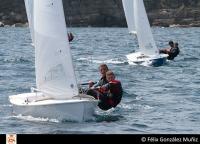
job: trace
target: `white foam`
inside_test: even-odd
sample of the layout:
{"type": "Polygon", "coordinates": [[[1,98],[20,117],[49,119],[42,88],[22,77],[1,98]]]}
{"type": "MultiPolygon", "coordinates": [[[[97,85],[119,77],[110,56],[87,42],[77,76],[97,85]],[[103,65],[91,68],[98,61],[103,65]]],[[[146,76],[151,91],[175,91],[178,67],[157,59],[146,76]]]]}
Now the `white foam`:
{"type": "Polygon", "coordinates": [[[145,109],[146,110],[154,108],[148,105],[134,104],[121,104],[121,107],[124,109],[130,110],[137,109],[145,109]]]}
{"type": "Polygon", "coordinates": [[[38,122],[38,121],[43,122],[50,122],[59,123],[59,120],[55,119],[44,118],[38,117],[28,116],[24,116],[20,114],[19,115],[13,116],[12,117],[20,119],[29,121],[33,121],[38,122]]]}
{"type": "Polygon", "coordinates": [[[137,96],[136,99],[137,100],[141,100],[144,99],[140,96],[137,96]]]}
{"type": "Polygon", "coordinates": [[[1,106],[3,107],[12,107],[12,104],[5,104],[3,105],[1,106]]]}
{"type": "Polygon", "coordinates": [[[131,61],[128,61],[128,64],[133,65],[137,65],[137,64],[131,61]]]}
{"type": "Polygon", "coordinates": [[[83,61],[87,61],[93,63],[101,64],[102,63],[107,63],[110,64],[108,63],[113,64],[120,64],[127,63],[127,61],[121,61],[113,59],[104,60],[100,60],[91,58],[80,58],[76,60],[83,61]]]}

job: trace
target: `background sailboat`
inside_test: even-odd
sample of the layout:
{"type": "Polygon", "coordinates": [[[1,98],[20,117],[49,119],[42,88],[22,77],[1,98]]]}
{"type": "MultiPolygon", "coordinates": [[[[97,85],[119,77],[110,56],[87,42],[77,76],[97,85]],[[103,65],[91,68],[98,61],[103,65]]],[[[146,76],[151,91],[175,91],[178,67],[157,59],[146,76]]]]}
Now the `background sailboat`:
{"type": "Polygon", "coordinates": [[[93,97],[85,95],[79,95],[77,83],[72,61],[72,59],[68,40],[66,40],[67,34],[66,26],[64,16],[62,0],[34,0],[33,3],[34,11],[33,9],[34,22],[33,26],[35,53],[36,87],[37,85],[37,89],[33,89],[33,92],[10,96],[9,97],[10,102],[13,104],[13,109],[15,114],[29,115],[37,117],[43,117],[54,118],[60,120],[66,119],[69,120],[81,121],[91,119],[98,102],[93,97]]]}
{"type": "Polygon", "coordinates": [[[127,55],[128,61],[132,63],[142,64],[145,63],[149,65],[159,66],[160,65],[165,64],[167,55],[163,54],[159,54],[159,51],[156,45],[153,37],[148,19],[144,5],[143,0],[122,0],[124,10],[128,27],[129,31],[131,34],[135,34],[137,37],[138,42],[139,46],[139,52],[132,53],[127,55]]]}

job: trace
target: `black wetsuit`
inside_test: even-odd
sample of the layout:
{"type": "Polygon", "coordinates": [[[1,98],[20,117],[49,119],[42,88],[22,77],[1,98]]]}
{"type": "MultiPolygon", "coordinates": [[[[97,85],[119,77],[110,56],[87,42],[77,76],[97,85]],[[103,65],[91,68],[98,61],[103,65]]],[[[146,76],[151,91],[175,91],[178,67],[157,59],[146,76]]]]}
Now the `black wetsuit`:
{"type": "Polygon", "coordinates": [[[73,34],[72,33],[68,33],[68,39],[70,43],[74,38],[73,34]]]}
{"type": "Polygon", "coordinates": [[[167,55],[170,55],[166,58],[169,60],[172,60],[178,55],[180,51],[178,47],[174,48],[171,48],[169,54],[167,55]]]}

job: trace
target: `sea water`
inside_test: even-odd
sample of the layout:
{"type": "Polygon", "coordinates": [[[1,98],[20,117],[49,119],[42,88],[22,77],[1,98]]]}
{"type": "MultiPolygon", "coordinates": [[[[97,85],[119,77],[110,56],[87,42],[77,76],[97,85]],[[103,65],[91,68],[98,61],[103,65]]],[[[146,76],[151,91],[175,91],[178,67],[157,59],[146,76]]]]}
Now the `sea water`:
{"type": "Polygon", "coordinates": [[[79,83],[87,82],[90,80],[97,81],[100,77],[98,70],[98,66],[102,63],[106,63],[112,71],[116,74],[116,78],[122,82],[124,93],[121,103],[115,109],[111,109],[107,111],[103,111],[97,108],[95,112],[94,120],[78,123],[65,120],[59,121],[55,119],[45,118],[37,118],[30,116],[14,115],[12,112],[12,106],[8,100],[8,96],[21,93],[30,92],[30,88],[35,86],[35,80],[34,49],[31,45],[30,33],[28,28],[22,28],[9,27],[5,28],[0,28],[0,133],[25,133],[76,134],[101,134],[105,133],[110,134],[131,134],[140,133],[144,134],[161,133],[200,133],[200,63],[200,28],[163,28],[155,27],[152,29],[156,43],[159,48],[163,48],[168,47],[168,41],[173,40],[179,43],[180,51],[180,55],[173,61],[168,62],[166,65],[158,67],[149,67],[129,64],[125,56],[131,52],[139,50],[136,38],[128,34],[127,28],[70,28],[69,31],[73,33],[75,38],[70,44],[75,69],[77,77],[79,83]]]}

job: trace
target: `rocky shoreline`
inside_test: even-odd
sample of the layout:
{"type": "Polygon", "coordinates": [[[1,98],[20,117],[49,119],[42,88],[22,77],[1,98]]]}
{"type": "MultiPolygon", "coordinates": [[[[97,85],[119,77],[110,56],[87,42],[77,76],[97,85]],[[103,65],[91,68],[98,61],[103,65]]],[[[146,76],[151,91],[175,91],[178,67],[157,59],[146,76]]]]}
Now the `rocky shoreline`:
{"type": "MultiPolygon", "coordinates": [[[[87,26],[96,27],[125,27],[126,23],[124,14],[121,0],[82,0],[84,1],[78,0],[63,0],[64,7],[66,18],[66,22],[68,26],[73,27],[89,27],[87,26]]],[[[155,26],[168,27],[200,27],[200,0],[144,0],[147,11],[148,17],[151,25],[155,26]]],[[[24,0],[0,0],[1,3],[0,8],[0,27],[8,26],[12,26],[19,27],[27,26],[27,18],[25,9],[24,4],[24,0]]]]}

